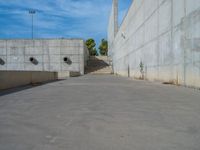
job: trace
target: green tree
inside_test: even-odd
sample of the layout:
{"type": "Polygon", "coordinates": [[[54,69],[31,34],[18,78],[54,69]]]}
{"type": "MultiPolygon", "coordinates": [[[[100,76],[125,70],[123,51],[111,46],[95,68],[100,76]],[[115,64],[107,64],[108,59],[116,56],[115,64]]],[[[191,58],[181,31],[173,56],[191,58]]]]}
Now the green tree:
{"type": "Polygon", "coordinates": [[[102,38],[101,43],[99,47],[100,54],[104,56],[107,56],[108,52],[108,41],[104,39],[103,40],[102,38]]]}
{"type": "Polygon", "coordinates": [[[86,45],[89,51],[90,56],[97,56],[98,54],[95,46],[96,46],[95,40],[91,38],[87,40],[86,41],[86,45]]]}

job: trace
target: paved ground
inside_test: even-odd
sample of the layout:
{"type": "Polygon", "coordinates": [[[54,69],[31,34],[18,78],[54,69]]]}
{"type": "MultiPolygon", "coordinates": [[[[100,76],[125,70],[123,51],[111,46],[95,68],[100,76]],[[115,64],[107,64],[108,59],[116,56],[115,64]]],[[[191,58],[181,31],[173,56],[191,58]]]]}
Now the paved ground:
{"type": "Polygon", "coordinates": [[[78,78],[72,78],[65,81],[56,82],[8,94],[0,97],[0,150],[200,150],[200,92],[194,90],[181,87],[151,83],[140,81],[132,81],[129,79],[110,76],[86,76],[78,78]]]}

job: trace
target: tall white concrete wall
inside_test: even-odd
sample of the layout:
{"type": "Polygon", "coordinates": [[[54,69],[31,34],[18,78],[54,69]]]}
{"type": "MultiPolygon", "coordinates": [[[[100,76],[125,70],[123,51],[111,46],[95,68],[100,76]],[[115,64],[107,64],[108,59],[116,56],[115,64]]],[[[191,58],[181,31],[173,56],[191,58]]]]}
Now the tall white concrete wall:
{"type": "Polygon", "coordinates": [[[84,74],[84,67],[86,56],[84,42],[83,40],[75,39],[40,39],[36,40],[0,40],[0,57],[1,61],[0,66],[0,70],[5,71],[37,71],[60,72],[64,72],[68,71],[75,72],[80,72],[80,74],[84,74]],[[33,64],[30,60],[31,57],[35,58],[38,62],[38,64],[33,64]],[[66,63],[64,60],[65,57],[69,58],[71,62],[72,63],[66,63]]]}
{"type": "Polygon", "coordinates": [[[109,50],[113,52],[113,62],[114,72],[118,74],[137,78],[141,77],[140,67],[140,63],[144,64],[144,74],[146,79],[153,80],[157,80],[169,82],[173,82],[184,85],[191,86],[200,87],[200,0],[135,0],[130,7],[129,11],[122,24],[114,40],[113,46],[109,50]]]}

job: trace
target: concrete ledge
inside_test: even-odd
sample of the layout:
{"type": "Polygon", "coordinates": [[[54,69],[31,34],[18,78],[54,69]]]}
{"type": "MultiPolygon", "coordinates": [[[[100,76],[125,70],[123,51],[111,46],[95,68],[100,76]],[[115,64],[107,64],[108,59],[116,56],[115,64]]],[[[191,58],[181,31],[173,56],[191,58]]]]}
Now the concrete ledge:
{"type": "Polygon", "coordinates": [[[67,79],[65,78],[70,77],[70,72],[68,71],[64,71],[62,72],[58,72],[57,76],[58,74],[57,78],[58,76],[58,79],[67,79]]]}
{"type": "Polygon", "coordinates": [[[40,83],[54,80],[58,79],[58,73],[54,72],[41,72],[35,71],[37,72],[31,71],[0,71],[0,90],[2,90],[16,87],[25,85],[32,84],[40,83]]]}

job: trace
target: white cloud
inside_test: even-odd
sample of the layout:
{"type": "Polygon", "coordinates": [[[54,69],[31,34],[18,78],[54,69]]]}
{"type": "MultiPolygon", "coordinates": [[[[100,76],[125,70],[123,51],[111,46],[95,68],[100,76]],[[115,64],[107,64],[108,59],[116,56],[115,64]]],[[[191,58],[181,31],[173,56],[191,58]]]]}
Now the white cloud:
{"type": "MultiPolygon", "coordinates": [[[[107,24],[112,0],[9,0],[5,1],[1,0],[0,3],[0,15],[6,13],[4,14],[10,13],[10,15],[2,17],[0,16],[0,22],[3,22],[5,24],[9,24],[13,23],[15,25],[8,25],[6,28],[4,25],[4,32],[0,31],[0,35],[2,38],[6,30],[8,34],[12,34],[11,30],[19,29],[21,28],[22,34],[20,34],[20,29],[18,32],[18,37],[30,37],[30,32],[29,28],[31,25],[31,19],[28,13],[28,9],[36,9],[37,13],[34,17],[34,21],[36,33],[37,38],[45,37],[43,38],[50,37],[80,37],[84,38],[93,37],[97,39],[104,38],[99,36],[106,36],[107,24]],[[8,17],[11,17],[9,21],[8,17]],[[27,31],[27,33],[24,32],[27,31]]],[[[124,8],[120,11],[121,17],[125,12],[124,8]]],[[[0,28],[2,26],[0,23],[0,28]]],[[[126,0],[122,0],[125,2],[126,0]]],[[[8,36],[11,37],[12,35],[8,36]]]]}

